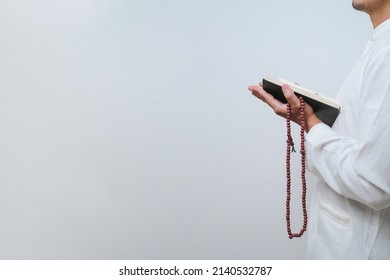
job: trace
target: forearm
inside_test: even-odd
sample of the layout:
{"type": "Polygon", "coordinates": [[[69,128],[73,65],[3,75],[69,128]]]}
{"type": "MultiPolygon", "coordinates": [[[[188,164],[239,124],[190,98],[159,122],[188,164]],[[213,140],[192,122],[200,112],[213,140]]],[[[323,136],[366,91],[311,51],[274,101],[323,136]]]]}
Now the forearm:
{"type": "Polygon", "coordinates": [[[308,165],[308,169],[325,182],[328,186],[341,195],[360,202],[372,208],[377,209],[385,208],[390,206],[390,192],[389,177],[385,169],[375,168],[376,165],[385,165],[384,159],[388,156],[378,155],[373,155],[381,152],[379,148],[378,151],[366,151],[365,144],[360,144],[350,138],[340,136],[329,127],[323,124],[311,128],[306,137],[306,149],[308,165]],[[367,152],[371,153],[371,157],[365,156],[367,152]]]}

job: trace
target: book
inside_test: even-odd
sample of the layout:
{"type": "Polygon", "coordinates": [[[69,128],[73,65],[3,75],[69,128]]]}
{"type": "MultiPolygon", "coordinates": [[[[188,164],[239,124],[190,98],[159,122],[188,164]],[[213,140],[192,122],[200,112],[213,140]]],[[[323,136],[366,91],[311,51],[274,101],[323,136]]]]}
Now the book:
{"type": "Polygon", "coordinates": [[[288,103],[283,93],[282,88],[282,84],[288,84],[297,96],[302,96],[305,102],[312,106],[314,112],[319,119],[327,125],[332,126],[336,119],[340,111],[341,105],[335,100],[320,94],[317,92],[303,87],[281,78],[277,80],[270,78],[263,78],[263,89],[272,95],[277,99],[284,103],[288,103]]]}

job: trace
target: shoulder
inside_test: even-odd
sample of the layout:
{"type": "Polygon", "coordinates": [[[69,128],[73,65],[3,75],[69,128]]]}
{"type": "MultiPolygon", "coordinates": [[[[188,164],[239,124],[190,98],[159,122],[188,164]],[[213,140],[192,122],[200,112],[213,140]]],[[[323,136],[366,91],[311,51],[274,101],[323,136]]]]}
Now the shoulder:
{"type": "Polygon", "coordinates": [[[390,97],[390,42],[389,45],[385,45],[373,46],[373,48],[370,52],[367,58],[366,63],[361,76],[360,81],[360,85],[359,98],[364,107],[368,107],[378,109],[384,101],[385,103],[390,97]]]}
{"type": "Polygon", "coordinates": [[[386,63],[390,61],[390,34],[378,42],[375,42],[372,47],[371,51],[369,53],[367,62],[367,66],[373,68],[375,68],[379,66],[388,66],[390,69],[390,65],[386,65],[386,63]]]}
{"type": "Polygon", "coordinates": [[[368,55],[364,69],[363,74],[363,82],[368,80],[370,82],[371,80],[387,82],[389,80],[390,72],[390,39],[388,45],[381,44],[375,45],[368,55]]]}

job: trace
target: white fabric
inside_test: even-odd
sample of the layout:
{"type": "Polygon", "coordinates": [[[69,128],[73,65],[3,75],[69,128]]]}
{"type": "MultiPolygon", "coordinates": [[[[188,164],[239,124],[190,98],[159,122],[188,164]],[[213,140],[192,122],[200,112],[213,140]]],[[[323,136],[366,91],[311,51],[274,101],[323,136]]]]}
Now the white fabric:
{"type": "Polygon", "coordinates": [[[339,93],[338,99],[341,104],[341,112],[332,128],[324,124],[320,124],[313,127],[306,136],[306,142],[308,169],[318,177],[318,186],[315,190],[310,211],[308,235],[308,258],[313,259],[390,259],[390,19],[380,25],[374,30],[373,35],[361,57],[345,81],[339,93]]]}

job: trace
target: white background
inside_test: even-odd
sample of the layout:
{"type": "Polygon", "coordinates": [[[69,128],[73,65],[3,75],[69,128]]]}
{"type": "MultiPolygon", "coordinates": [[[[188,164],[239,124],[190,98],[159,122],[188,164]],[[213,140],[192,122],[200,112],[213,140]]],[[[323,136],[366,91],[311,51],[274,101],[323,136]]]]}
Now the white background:
{"type": "MultiPolygon", "coordinates": [[[[305,239],[289,241],[285,228],[285,158],[285,123],[246,90],[248,85],[258,83],[263,76],[283,77],[332,97],[336,97],[338,89],[370,37],[372,28],[367,16],[352,9],[350,1],[298,0],[294,1],[232,0],[56,0],[0,0],[0,259],[305,259],[305,239]]],[[[299,181],[294,178],[293,229],[300,229],[299,181]]],[[[315,185],[315,179],[308,174],[309,195],[315,185]]],[[[299,179],[299,158],[293,166],[299,179]]]]}

